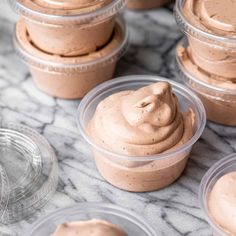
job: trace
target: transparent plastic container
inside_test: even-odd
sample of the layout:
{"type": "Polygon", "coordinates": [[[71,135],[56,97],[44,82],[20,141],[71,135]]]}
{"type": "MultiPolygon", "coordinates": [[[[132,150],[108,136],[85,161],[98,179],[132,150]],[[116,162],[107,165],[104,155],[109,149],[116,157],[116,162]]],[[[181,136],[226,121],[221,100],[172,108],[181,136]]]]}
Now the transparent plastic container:
{"type": "Polygon", "coordinates": [[[157,8],[162,6],[170,2],[170,0],[127,0],[127,6],[129,9],[136,10],[141,10],[157,8]]]}
{"type": "Polygon", "coordinates": [[[83,97],[88,91],[98,84],[107,80],[111,79],[115,70],[117,62],[123,55],[126,51],[128,46],[128,31],[122,19],[119,19],[116,24],[113,37],[107,45],[94,53],[82,56],[72,57],[60,57],[46,53],[40,50],[31,43],[28,38],[24,22],[20,21],[17,25],[16,30],[16,34],[14,42],[16,52],[19,56],[29,67],[36,85],[40,89],[46,93],[53,96],[68,99],[75,99],[83,97]]]}
{"type": "Polygon", "coordinates": [[[199,192],[199,196],[201,207],[201,208],[204,212],[205,215],[208,222],[211,226],[213,230],[213,235],[216,236],[227,236],[228,234],[223,231],[217,224],[214,220],[210,213],[208,208],[208,204],[209,194],[211,193],[212,189],[218,180],[223,176],[228,173],[236,171],[236,154],[234,153],[222,159],[212,166],[207,172],[204,176],[201,182],[199,192]]]}
{"type": "Polygon", "coordinates": [[[0,180],[0,204],[1,208],[0,213],[0,222],[4,224],[9,224],[26,218],[42,207],[49,200],[56,190],[58,179],[58,169],[57,160],[53,151],[49,144],[40,134],[28,127],[22,125],[0,122],[0,180]]]}
{"type": "Polygon", "coordinates": [[[121,77],[104,83],[98,86],[88,93],[80,103],[77,114],[77,121],[80,133],[89,144],[93,153],[96,164],[99,171],[104,178],[113,185],[122,189],[135,192],[143,192],[157,190],[167,186],[174,182],[181,174],[185,167],[193,145],[200,137],[204,129],[206,121],[206,117],[204,108],[201,102],[197,96],[184,86],[171,80],[166,79],[161,77],[145,75],[141,76],[135,75],[137,76],[131,76],[121,77]],[[190,107],[195,114],[196,119],[193,136],[190,140],[180,147],[172,151],[152,156],[144,156],[132,157],[116,153],[108,150],[98,145],[92,139],[88,134],[86,129],[89,122],[93,116],[97,106],[103,99],[117,92],[129,90],[135,90],[159,81],[166,81],[170,83],[174,92],[178,97],[180,104],[180,110],[183,112],[188,111],[190,107]]]}
{"type": "Polygon", "coordinates": [[[64,223],[74,221],[85,221],[95,219],[100,220],[104,220],[114,224],[118,226],[126,232],[130,236],[136,235],[137,236],[157,236],[157,235],[151,226],[141,217],[132,211],[125,209],[115,205],[110,204],[98,203],[81,203],[67,208],[61,209],[41,219],[33,225],[31,229],[24,234],[28,236],[47,236],[53,233],[58,225],[64,223]]]}
{"type": "Polygon", "coordinates": [[[20,0],[9,0],[12,7],[14,9],[24,18],[26,26],[33,43],[42,50],[48,53],[65,56],[75,56],[87,54],[95,51],[106,44],[111,37],[115,24],[116,17],[121,10],[125,7],[125,0],[101,1],[96,1],[87,8],[83,7],[80,9],[78,5],[75,9],[67,9],[61,10],[53,8],[50,4],[43,6],[34,1],[20,0]],[[102,6],[99,7],[94,7],[93,4],[97,4],[102,6]]]}
{"type": "MultiPolygon", "coordinates": [[[[203,103],[205,107],[207,115],[208,120],[221,124],[226,125],[232,126],[236,126],[236,119],[235,115],[236,111],[236,90],[233,86],[230,90],[230,82],[228,87],[222,87],[203,80],[199,78],[198,74],[194,73],[194,71],[186,67],[182,59],[178,54],[178,48],[182,47],[187,50],[188,45],[184,39],[177,46],[176,61],[177,59],[177,70],[178,74],[182,79],[187,86],[191,89],[199,96],[203,103]]],[[[213,79],[209,77],[209,82],[213,79]]]]}
{"type": "MultiPolygon", "coordinates": [[[[225,32],[226,35],[214,33],[217,31],[211,31],[204,26],[200,27],[201,24],[197,18],[194,21],[193,18],[194,13],[190,14],[191,9],[185,9],[184,5],[191,1],[187,0],[177,0],[175,7],[175,15],[176,21],[180,29],[186,34],[191,50],[193,59],[197,65],[206,71],[215,75],[233,79],[236,78],[236,40],[235,36],[230,35],[228,31],[224,31],[216,28],[217,24],[215,24],[216,29],[220,32],[225,32]],[[186,13],[191,15],[191,17],[186,15],[186,13]]],[[[225,8],[222,6],[222,10],[225,8]]],[[[211,18],[211,16],[208,17],[211,18]]]]}

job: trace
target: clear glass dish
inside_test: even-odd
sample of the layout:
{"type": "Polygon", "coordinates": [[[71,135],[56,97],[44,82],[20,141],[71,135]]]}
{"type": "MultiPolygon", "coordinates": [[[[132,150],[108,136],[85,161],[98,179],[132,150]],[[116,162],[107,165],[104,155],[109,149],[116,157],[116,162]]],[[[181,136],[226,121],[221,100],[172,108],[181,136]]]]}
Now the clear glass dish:
{"type": "Polygon", "coordinates": [[[95,219],[100,220],[104,220],[112,223],[118,226],[124,230],[129,236],[157,236],[155,232],[151,226],[141,217],[135,213],[131,211],[112,204],[96,203],[80,203],[73,206],[66,208],[58,210],[45,217],[42,218],[33,225],[24,235],[31,236],[48,236],[53,233],[58,225],[64,223],[74,221],[85,221],[95,219]]]}
{"type": "Polygon", "coordinates": [[[0,151],[1,197],[1,205],[5,207],[1,219],[1,223],[6,224],[12,223],[26,218],[44,205],[50,198],[56,189],[58,180],[58,167],[56,158],[53,150],[45,138],[43,138],[40,134],[28,127],[21,125],[9,123],[2,123],[0,125],[0,151]]]}

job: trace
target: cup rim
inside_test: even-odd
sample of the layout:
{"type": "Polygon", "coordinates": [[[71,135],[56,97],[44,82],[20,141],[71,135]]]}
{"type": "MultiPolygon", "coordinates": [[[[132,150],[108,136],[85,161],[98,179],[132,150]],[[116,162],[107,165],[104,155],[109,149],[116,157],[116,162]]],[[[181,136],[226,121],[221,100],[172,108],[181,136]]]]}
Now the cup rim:
{"type": "Polygon", "coordinates": [[[115,15],[119,12],[123,10],[126,4],[126,0],[114,0],[108,4],[103,7],[90,12],[79,13],[71,15],[55,14],[50,14],[38,11],[27,6],[19,0],[8,0],[13,9],[20,14],[26,18],[32,21],[41,22],[44,24],[54,24],[56,25],[72,23],[83,24],[90,23],[94,21],[96,22],[104,20],[115,15]]]}
{"type": "Polygon", "coordinates": [[[187,70],[182,62],[179,57],[177,52],[177,48],[180,46],[186,47],[185,46],[187,43],[187,38],[184,37],[177,45],[176,47],[176,51],[175,56],[178,67],[178,69],[181,73],[181,76],[186,77],[192,81],[196,84],[214,92],[219,92],[223,94],[234,95],[236,95],[236,90],[234,89],[230,89],[224,88],[217,86],[211,84],[203,81],[194,76],[192,73],[187,70]]]}
{"type": "Polygon", "coordinates": [[[183,13],[183,5],[187,0],[176,0],[175,6],[174,9],[174,13],[176,21],[181,30],[185,33],[194,37],[197,37],[198,35],[203,38],[208,39],[219,45],[228,43],[229,44],[235,45],[236,41],[236,38],[225,37],[223,36],[213,34],[206,31],[190,23],[183,13]]]}
{"type": "Polygon", "coordinates": [[[202,179],[200,184],[199,191],[199,198],[200,206],[208,222],[215,231],[221,233],[221,234],[226,236],[226,234],[222,230],[214,221],[210,216],[208,209],[208,205],[206,199],[206,192],[208,188],[208,186],[212,183],[212,179],[214,178],[216,174],[220,174],[221,173],[228,167],[229,167],[232,162],[235,163],[236,163],[236,153],[233,153],[225,157],[217,162],[212,166],[210,168],[205,174],[202,179]]]}
{"type": "MultiPolygon", "coordinates": [[[[48,140],[37,131],[29,127],[19,123],[9,122],[0,119],[0,130],[2,130],[3,136],[11,137],[11,143],[8,148],[10,149],[14,149],[13,143],[16,141],[18,147],[22,148],[24,151],[27,147],[26,146],[30,144],[34,149],[30,155],[34,158],[34,154],[43,156],[41,157],[42,162],[40,166],[39,175],[41,176],[30,175],[32,178],[27,181],[28,185],[21,184],[21,180],[17,185],[13,184],[13,187],[10,186],[9,181],[7,175],[7,170],[0,168],[0,169],[4,171],[6,175],[7,189],[1,189],[0,199],[0,204],[3,209],[4,206],[4,211],[0,218],[0,222],[3,224],[9,224],[17,222],[35,213],[35,209],[39,209],[47,203],[55,193],[58,183],[58,161],[54,151],[48,140]],[[17,199],[10,203],[12,193],[16,198],[16,194],[14,194],[16,187],[21,187],[22,191],[18,194],[22,197],[17,196],[17,199]],[[44,165],[48,165],[48,170],[42,173],[42,169],[44,165]],[[40,177],[44,176],[44,181],[39,183],[37,177],[40,177]],[[1,195],[6,193],[7,197],[1,195]],[[37,187],[36,189],[31,187],[33,186],[37,187]],[[4,205],[4,199],[6,202],[4,205]]],[[[24,176],[22,180],[25,180],[24,173],[20,176],[24,176]]],[[[2,209],[1,208],[0,213],[2,213],[2,209]]],[[[25,175],[28,176],[29,179],[29,175],[25,175]]]]}
{"type": "Polygon", "coordinates": [[[109,155],[118,159],[131,161],[138,162],[143,162],[159,160],[175,157],[177,155],[188,149],[195,144],[202,134],[204,130],[206,123],[206,114],[205,109],[201,101],[197,96],[197,95],[184,85],[166,78],[158,76],[152,75],[131,75],[129,76],[125,76],[119,77],[103,83],[92,89],[81,101],[77,110],[76,119],[77,125],[81,135],[86,141],[90,145],[97,150],[105,154],[105,155],[109,155]],[[87,105],[88,101],[95,98],[94,94],[105,89],[117,86],[124,83],[135,82],[155,82],[164,81],[168,82],[177,89],[183,91],[191,97],[192,101],[194,101],[198,112],[199,120],[199,126],[192,138],[183,145],[170,152],[164,153],[148,156],[129,156],[113,152],[100,146],[90,138],[82,124],[82,117],[83,111],[87,105]]]}
{"type": "Polygon", "coordinates": [[[82,203],[83,202],[59,209],[49,214],[45,217],[42,217],[33,224],[27,232],[26,235],[30,235],[41,225],[51,219],[56,218],[63,214],[64,215],[70,214],[70,212],[78,210],[79,211],[84,211],[84,213],[94,212],[99,213],[112,213],[117,216],[125,219],[140,227],[141,228],[146,232],[147,236],[157,236],[156,232],[150,224],[149,222],[148,222],[142,217],[135,212],[117,205],[109,203],[95,202],[88,202],[82,203]]]}
{"type": "Polygon", "coordinates": [[[109,54],[100,58],[93,59],[90,61],[78,63],[72,63],[54,62],[51,60],[46,60],[38,57],[29,52],[25,49],[24,48],[19,41],[16,34],[16,24],[15,27],[13,41],[14,48],[16,52],[17,55],[21,58],[24,63],[30,66],[41,69],[49,68],[50,70],[51,71],[58,72],[62,71],[63,73],[65,70],[72,71],[82,71],[80,72],[88,71],[95,67],[100,67],[110,63],[111,62],[119,60],[127,51],[129,47],[129,32],[127,27],[122,17],[120,17],[116,20],[116,24],[120,27],[123,34],[123,38],[119,46],[118,46],[109,54]]]}

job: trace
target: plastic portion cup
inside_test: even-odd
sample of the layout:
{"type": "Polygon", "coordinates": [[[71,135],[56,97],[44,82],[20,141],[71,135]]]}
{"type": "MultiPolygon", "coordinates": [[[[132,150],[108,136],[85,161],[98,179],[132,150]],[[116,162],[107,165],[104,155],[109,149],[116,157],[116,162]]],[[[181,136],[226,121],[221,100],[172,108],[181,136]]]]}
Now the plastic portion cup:
{"type": "Polygon", "coordinates": [[[144,0],[146,1],[142,0],[127,0],[127,6],[129,9],[138,10],[142,10],[156,8],[160,7],[170,2],[170,0],[144,0]]]}
{"type": "MultiPolygon", "coordinates": [[[[207,115],[208,120],[221,124],[226,125],[232,126],[236,126],[236,119],[235,115],[236,111],[236,89],[223,88],[212,84],[205,81],[198,77],[198,74],[195,74],[194,71],[186,67],[177,51],[176,55],[178,76],[180,76],[186,85],[191,89],[199,96],[203,103],[205,107],[207,115]]],[[[183,40],[177,45],[177,49],[180,47],[187,49],[188,45],[183,40]]],[[[209,77],[209,82],[213,79],[209,77]]]]}
{"type": "Polygon", "coordinates": [[[95,52],[87,55],[74,57],[60,57],[46,53],[37,48],[29,39],[25,26],[24,21],[20,21],[17,25],[16,30],[16,34],[14,42],[16,52],[19,56],[29,67],[36,85],[40,89],[50,95],[61,98],[70,99],[75,99],[83,97],[88,91],[98,84],[112,78],[117,62],[126,51],[128,46],[128,33],[124,23],[120,18],[116,24],[112,38],[107,45],[95,52]]]}
{"type": "Polygon", "coordinates": [[[9,180],[6,172],[3,166],[1,164],[0,166],[0,222],[4,222],[4,216],[5,212],[7,209],[7,207],[9,199],[9,180]]]}
{"type": "Polygon", "coordinates": [[[199,197],[201,206],[201,208],[204,212],[207,220],[209,224],[210,224],[212,228],[214,233],[212,234],[215,236],[227,236],[228,234],[223,231],[220,227],[214,220],[210,213],[208,208],[208,204],[209,194],[211,193],[212,189],[218,180],[223,176],[228,173],[236,171],[236,154],[232,154],[219,161],[209,169],[203,178],[201,182],[199,193],[199,197]]]}
{"type": "Polygon", "coordinates": [[[28,31],[33,43],[42,50],[48,53],[65,56],[74,56],[83,55],[95,51],[106,44],[111,37],[114,27],[117,14],[125,7],[125,0],[115,0],[100,8],[89,12],[76,12],[76,9],[70,14],[70,10],[65,10],[64,14],[60,12],[58,14],[54,8],[52,12],[50,12],[47,7],[41,9],[34,1],[20,0],[9,0],[14,9],[23,16],[28,31]]]}
{"type": "Polygon", "coordinates": [[[58,180],[58,164],[54,152],[48,142],[40,134],[28,127],[22,125],[0,122],[0,154],[1,158],[0,162],[1,186],[0,192],[1,200],[1,208],[0,212],[2,216],[0,222],[4,224],[7,224],[22,220],[26,218],[45,205],[55,192],[58,180]]]}
{"type": "Polygon", "coordinates": [[[135,213],[133,212],[115,205],[110,204],[96,203],[81,203],[67,208],[61,209],[41,219],[33,225],[31,229],[24,234],[30,236],[40,236],[51,235],[55,230],[57,226],[63,223],[74,221],[86,221],[94,219],[100,220],[104,220],[116,225],[125,231],[128,235],[145,236],[157,236],[157,235],[150,225],[145,220],[135,213]]]}
{"type": "Polygon", "coordinates": [[[124,190],[136,192],[141,192],[157,190],[167,186],[174,182],[181,174],[185,167],[193,145],[200,137],[204,129],[206,121],[206,117],[204,108],[197,96],[184,86],[170,80],[161,77],[153,76],[135,76],[121,77],[102,84],[95,88],[87,94],[81,102],[78,109],[77,116],[77,121],[80,133],[89,144],[90,144],[98,170],[105,179],[113,185],[124,190]],[[196,118],[193,137],[186,143],[182,146],[174,150],[167,153],[158,154],[153,156],[132,157],[119,154],[108,150],[96,144],[91,138],[87,132],[87,126],[94,114],[97,106],[103,99],[117,92],[129,90],[135,90],[160,81],[166,81],[171,84],[174,92],[179,99],[181,112],[184,112],[191,108],[195,114],[196,118]],[[132,165],[125,165],[125,163],[132,163],[132,165]]]}
{"type": "Polygon", "coordinates": [[[212,74],[226,78],[236,78],[236,37],[217,35],[208,31],[204,30],[192,22],[186,14],[189,9],[183,8],[188,0],[177,0],[175,7],[175,15],[176,21],[181,30],[187,35],[193,59],[197,65],[206,71],[212,74]]]}

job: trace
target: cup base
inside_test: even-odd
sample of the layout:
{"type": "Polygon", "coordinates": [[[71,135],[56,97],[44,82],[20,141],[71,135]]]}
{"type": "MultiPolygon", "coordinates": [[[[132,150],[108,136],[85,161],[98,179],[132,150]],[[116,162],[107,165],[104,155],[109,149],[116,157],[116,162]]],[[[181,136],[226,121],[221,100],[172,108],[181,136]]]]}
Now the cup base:
{"type": "Polygon", "coordinates": [[[65,99],[77,99],[81,98],[97,85],[112,78],[116,67],[116,62],[108,64],[106,67],[98,68],[94,71],[80,72],[80,71],[69,74],[65,73],[66,74],[60,73],[51,73],[47,71],[39,70],[35,68],[31,68],[31,73],[34,81],[37,87],[42,91],[49,95],[60,98],[65,99]]]}
{"type": "Polygon", "coordinates": [[[103,156],[95,154],[95,160],[98,170],[104,179],[114,186],[120,189],[131,192],[149,192],[159,190],[166,187],[170,185],[174,182],[180,177],[186,166],[188,160],[189,154],[185,156],[180,160],[173,160],[173,162],[176,161],[176,163],[172,164],[163,168],[155,169],[151,169],[155,165],[157,166],[162,164],[155,160],[156,164],[147,163],[148,167],[146,168],[142,166],[132,168],[122,166],[103,156]]]}

